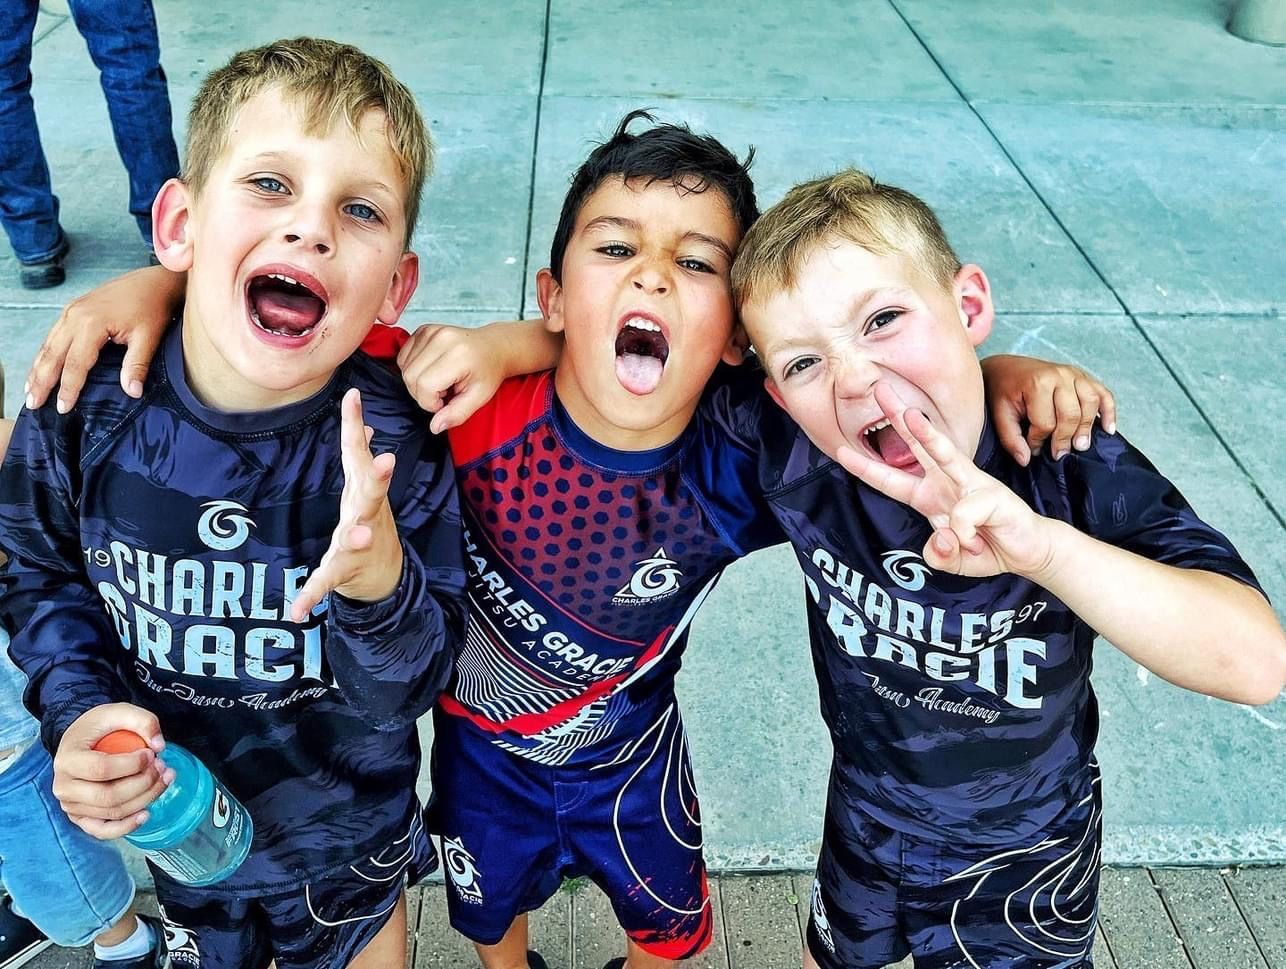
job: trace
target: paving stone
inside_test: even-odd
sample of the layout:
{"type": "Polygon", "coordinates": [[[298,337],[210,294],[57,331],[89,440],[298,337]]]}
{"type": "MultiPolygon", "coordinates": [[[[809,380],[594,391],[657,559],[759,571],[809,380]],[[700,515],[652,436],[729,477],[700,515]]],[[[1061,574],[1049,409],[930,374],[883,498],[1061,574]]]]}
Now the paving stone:
{"type": "Polygon", "coordinates": [[[1146,871],[1141,869],[1109,869],[1103,869],[1100,886],[1100,925],[1114,955],[1116,963],[1124,969],[1191,969],[1192,965],[1184,951],[1183,942],[1175,932],[1160,897],[1146,871]]]}
{"type": "Polygon", "coordinates": [[[1084,0],[1073,5],[1046,5],[1034,16],[1032,8],[1004,3],[963,4],[949,0],[893,0],[951,76],[970,99],[1176,103],[1280,103],[1286,50],[1242,41],[1225,30],[1230,4],[1216,0],[1168,0],[1164,3],[1123,4],[1115,0],[1084,0]]]}
{"type": "Polygon", "coordinates": [[[1280,246],[1264,243],[1282,236],[1281,212],[1286,208],[1286,182],[1279,175],[1286,166],[1286,108],[1183,108],[1133,106],[984,104],[978,108],[1037,190],[1132,312],[1226,314],[1279,312],[1286,303],[1286,274],[1280,246]]]}
{"type": "Polygon", "coordinates": [[[1224,873],[1224,879],[1270,969],[1286,969],[1286,877],[1286,868],[1265,868],[1237,868],[1224,873]]]}
{"type": "Polygon", "coordinates": [[[595,885],[586,880],[580,882],[572,891],[573,958],[572,969],[599,969],[610,959],[625,955],[625,942],[623,933],[606,895],[595,885]]]}
{"type": "Polygon", "coordinates": [[[545,94],[585,96],[629,96],[645,105],[680,97],[749,98],[787,98],[956,100],[958,96],[896,13],[883,0],[812,0],[803,6],[735,0],[719,4],[691,4],[660,16],[656,7],[624,0],[558,0],[552,6],[545,94]],[[628,49],[610,54],[612,70],[603,70],[604,38],[628,38],[628,49]],[[727,43],[710,41],[725,36],[727,43]]]}
{"type": "Polygon", "coordinates": [[[1161,870],[1153,871],[1153,877],[1186,945],[1188,953],[1197,969],[1266,969],[1266,965],[1247,929],[1246,925],[1218,871],[1211,869],[1161,870]]]}
{"type": "Polygon", "coordinates": [[[800,963],[801,947],[794,887],[790,876],[785,874],[750,877],[727,877],[722,880],[723,907],[731,969],[797,969],[800,963]]]}
{"type": "Polygon", "coordinates": [[[713,934],[711,944],[697,956],[683,962],[684,969],[730,969],[730,958],[723,914],[722,879],[717,877],[711,877],[708,882],[709,887],[713,934]]]}
{"type": "Polygon", "coordinates": [[[1282,367],[1286,357],[1286,321],[1279,317],[1204,317],[1170,318],[1144,317],[1138,321],[1225,441],[1231,447],[1281,517],[1286,518],[1286,480],[1280,447],[1271,446],[1286,424],[1286,385],[1282,379],[1282,367]]]}
{"type": "MultiPolygon", "coordinates": [[[[686,122],[721,139],[740,156],[752,144],[757,152],[753,172],[761,208],[777,201],[792,184],[853,164],[925,198],[935,209],[963,259],[978,262],[987,270],[1002,306],[1011,311],[1116,311],[1120,307],[968,108],[960,104],[672,100],[656,112],[661,120],[686,122]],[[925,164],[927,145],[951,145],[951,153],[934,164],[925,164]]],[[[557,97],[544,99],[537,156],[532,229],[532,269],[545,264],[572,169],[581,163],[594,143],[608,137],[621,117],[638,103],[627,99],[557,97]]],[[[528,279],[526,306],[535,307],[534,284],[528,279]]]]}
{"type": "Polygon", "coordinates": [[[1100,969],[1119,969],[1103,933],[1102,926],[1098,925],[1095,932],[1095,943],[1092,953],[1096,966],[1100,969]]]}
{"type": "Polygon", "coordinates": [[[414,969],[459,969],[477,964],[476,950],[472,943],[450,927],[447,911],[446,888],[442,883],[428,883],[422,888],[418,928],[416,939],[414,969]]]}
{"type": "Polygon", "coordinates": [[[531,948],[540,952],[551,969],[571,969],[573,960],[572,954],[574,950],[573,931],[572,898],[567,891],[559,891],[540,909],[529,915],[529,943],[531,948]]]}
{"type": "MultiPolygon", "coordinates": [[[[235,51],[282,38],[308,33],[348,42],[385,61],[398,78],[410,88],[445,93],[534,95],[539,88],[545,4],[474,3],[467,0],[436,0],[430,5],[411,0],[310,0],[306,8],[291,4],[267,4],[251,9],[239,0],[167,0],[156,5],[162,63],[172,81],[199,83],[208,72],[223,65],[235,51]],[[306,9],[305,22],[299,16],[306,9]]],[[[45,38],[36,48],[37,77],[43,71],[92,78],[96,76],[80,36],[70,22],[45,38]]]]}

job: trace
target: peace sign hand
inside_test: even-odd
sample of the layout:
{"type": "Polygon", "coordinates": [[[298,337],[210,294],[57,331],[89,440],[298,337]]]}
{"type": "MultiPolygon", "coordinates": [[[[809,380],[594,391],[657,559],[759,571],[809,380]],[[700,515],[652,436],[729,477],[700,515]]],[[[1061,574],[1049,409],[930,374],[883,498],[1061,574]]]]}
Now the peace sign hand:
{"type": "Polygon", "coordinates": [[[392,594],[400,581],[403,564],[403,552],[388,497],[395,461],[392,452],[373,457],[369,447],[373,429],[364,427],[359,390],[351,389],[344,396],[341,407],[341,453],[345,482],[340,501],[340,517],[327,552],[291,604],[291,618],[298,623],[304,621],[312,609],[332,590],[348,598],[363,602],[376,602],[392,594]]]}
{"type": "Polygon", "coordinates": [[[1008,572],[1031,577],[1047,569],[1053,552],[1048,520],[1037,514],[1006,486],[977,467],[948,437],[937,431],[922,412],[908,407],[891,387],[882,381],[875,386],[875,397],[883,412],[919,462],[923,477],[892,467],[847,446],[840,446],[835,459],[849,472],[874,489],[914,509],[928,519],[935,531],[923,551],[924,561],[935,570],[976,577],[1008,572]]]}

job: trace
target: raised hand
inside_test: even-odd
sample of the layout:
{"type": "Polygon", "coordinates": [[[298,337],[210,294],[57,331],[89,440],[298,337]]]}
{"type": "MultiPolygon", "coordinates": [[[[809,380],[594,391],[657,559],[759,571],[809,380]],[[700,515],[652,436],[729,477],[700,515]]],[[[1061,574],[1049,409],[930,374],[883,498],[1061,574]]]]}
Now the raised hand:
{"type": "Polygon", "coordinates": [[[341,452],[345,483],[340,502],[340,517],[327,552],[291,603],[291,619],[303,622],[312,610],[331,590],[356,601],[375,602],[392,594],[400,580],[403,563],[403,551],[387,495],[396,461],[392,452],[373,457],[369,445],[373,431],[363,425],[360,392],[350,388],[341,403],[341,452]]]}
{"type": "Polygon", "coordinates": [[[982,471],[944,435],[937,431],[921,411],[908,408],[892,388],[883,382],[876,384],[875,397],[881,409],[918,460],[923,476],[884,464],[848,446],[840,447],[835,457],[844,468],[872,488],[916,510],[935,528],[923,551],[925,563],[937,570],[978,577],[1007,572],[1031,576],[1047,567],[1051,554],[1051,542],[1043,519],[999,481],[982,471]]]}

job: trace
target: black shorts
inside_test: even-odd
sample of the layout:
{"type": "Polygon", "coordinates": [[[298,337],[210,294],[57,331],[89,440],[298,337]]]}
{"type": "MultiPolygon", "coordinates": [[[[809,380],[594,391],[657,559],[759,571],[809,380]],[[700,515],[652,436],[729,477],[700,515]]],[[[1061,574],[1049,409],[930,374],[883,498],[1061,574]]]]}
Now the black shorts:
{"type": "Polygon", "coordinates": [[[407,833],[388,847],[333,874],[288,891],[265,896],[236,898],[213,889],[184,886],[153,869],[173,969],[264,969],[275,958],[277,969],[343,969],[378,933],[392,915],[409,876],[433,870],[436,857],[417,811],[407,833]]]}
{"type": "Polygon", "coordinates": [[[879,969],[912,954],[916,969],[1064,969],[1093,966],[1091,952],[1097,921],[1101,808],[1098,773],[1095,768],[1089,794],[1066,807],[1051,825],[1022,844],[971,848],[967,837],[930,841],[886,827],[845,803],[833,785],[828,800],[823,843],[812,895],[807,944],[821,969],[879,969]]]}

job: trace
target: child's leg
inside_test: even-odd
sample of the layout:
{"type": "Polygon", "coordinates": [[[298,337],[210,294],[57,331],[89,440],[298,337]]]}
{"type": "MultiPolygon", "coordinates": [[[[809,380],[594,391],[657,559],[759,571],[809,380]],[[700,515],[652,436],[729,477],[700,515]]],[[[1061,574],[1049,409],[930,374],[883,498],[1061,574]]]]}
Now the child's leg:
{"type": "Polygon", "coordinates": [[[407,914],[406,895],[403,890],[389,919],[376,935],[358,954],[349,964],[349,969],[392,969],[406,966],[407,924],[407,914]]]}
{"type": "Polygon", "coordinates": [[[529,962],[527,957],[529,933],[527,915],[523,914],[514,920],[500,942],[493,945],[475,944],[482,966],[486,969],[528,969],[529,962]]]}

